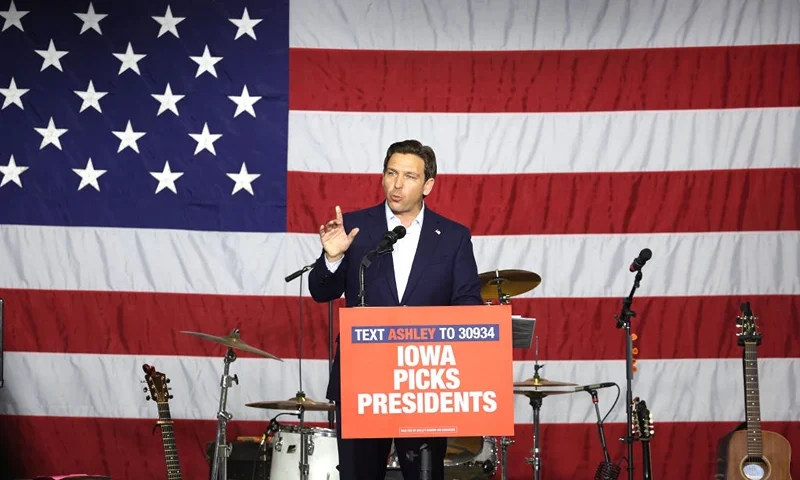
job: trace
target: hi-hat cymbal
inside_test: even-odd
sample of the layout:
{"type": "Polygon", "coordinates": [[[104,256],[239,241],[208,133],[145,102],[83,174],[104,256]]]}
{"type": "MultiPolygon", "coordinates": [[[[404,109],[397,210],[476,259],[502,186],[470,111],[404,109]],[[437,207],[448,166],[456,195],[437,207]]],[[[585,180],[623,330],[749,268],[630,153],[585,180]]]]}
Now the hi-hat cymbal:
{"type": "Polygon", "coordinates": [[[184,331],[180,331],[183,333],[195,336],[219,344],[250,353],[277,360],[284,361],[279,358],[271,354],[248,345],[240,339],[238,335],[230,335],[223,337],[216,336],[198,332],[184,331]]]}
{"type": "Polygon", "coordinates": [[[573,386],[577,386],[577,384],[573,383],[556,381],[552,381],[542,377],[535,377],[519,382],[514,382],[514,387],[550,387],[573,386]]]}
{"type": "Polygon", "coordinates": [[[256,408],[283,410],[295,411],[299,409],[302,405],[306,411],[331,411],[335,410],[335,404],[326,402],[317,402],[307,397],[301,396],[297,396],[287,400],[269,401],[257,402],[246,404],[246,406],[256,408]]]}
{"type": "Polygon", "coordinates": [[[516,296],[525,293],[535,288],[541,283],[542,279],[538,274],[528,271],[511,269],[513,270],[498,270],[482,273],[478,276],[481,282],[481,296],[483,300],[489,300],[498,299],[498,284],[503,295],[516,296]]]}

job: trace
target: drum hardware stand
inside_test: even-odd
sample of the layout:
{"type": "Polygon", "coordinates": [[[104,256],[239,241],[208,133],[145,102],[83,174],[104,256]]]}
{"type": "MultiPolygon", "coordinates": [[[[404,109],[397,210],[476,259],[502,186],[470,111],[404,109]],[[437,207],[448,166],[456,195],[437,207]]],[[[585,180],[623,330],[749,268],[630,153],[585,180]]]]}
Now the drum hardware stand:
{"type": "Polygon", "coordinates": [[[508,446],[514,443],[514,440],[512,440],[507,437],[503,436],[500,441],[501,449],[501,480],[507,480],[508,476],[508,472],[507,470],[508,466],[507,451],[508,446]]]}
{"type": "MultiPolygon", "coordinates": [[[[528,395],[530,400],[530,404],[533,409],[533,442],[532,450],[533,456],[526,458],[526,462],[532,465],[533,469],[533,476],[534,480],[541,480],[541,466],[540,429],[540,411],[543,401],[544,395],[528,395]]],[[[538,363],[538,336],[536,340],[535,352],[536,358],[534,366],[534,382],[537,383],[540,379],[539,370],[545,366],[538,363]]],[[[535,391],[529,393],[536,393],[535,391]]]]}
{"type": "Polygon", "coordinates": [[[641,270],[644,265],[652,256],[651,250],[646,248],[642,250],[637,258],[633,260],[629,270],[636,273],[632,288],[628,296],[623,299],[620,315],[614,315],[617,320],[616,329],[624,328],[626,341],[626,405],[627,427],[626,437],[619,439],[627,444],[627,462],[628,480],[633,480],[633,442],[635,441],[632,430],[632,415],[633,398],[632,389],[633,367],[633,351],[631,331],[631,318],[636,317],[636,313],[630,309],[635,291],[639,287],[642,276],[641,270]]]}
{"type": "Polygon", "coordinates": [[[302,354],[303,340],[302,294],[303,278],[303,273],[307,270],[313,269],[313,264],[305,267],[294,274],[286,277],[287,282],[299,276],[300,277],[299,296],[299,352],[298,357],[299,379],[299,389],[295,397],[299,404],[300,433],[300,459],[298,465],[301,476],[301,480],[307,480],[309,475],[308,452],[308,438],[304,423],[305,407],[301,402],[305,401],[306,396],[302,386],[302,364],[303,358],[302,354]]]}
{"type": "MultiPolygon", "coordinates": [[[[301,442],[299,467],[301,475],[301,480],[308,480],[309,471],[308,454],[308,433],[306,430],[304,422],[305,406],[301,404],[299,407],[300,431],[300,438],[301,442]]],[[[297,393],[298,399],[302,395],[304,399],[304,395],[302,391],[297,393]]]]}
{"type": "MultiPolygon", "coordinates": [[[[226,432],[227,422],[232,418],[232,414],[226,411],[227,396],[227,392],[234,382],[238,385],[238,375],[230,376],[229,373],[230,364],[236,360],[236,355],[232,347],[228,347],[224,361],[224,370],[221,379],[221,390],[219,403],[218,418],[217,435],[215,443],[215,451],[211,479],[214,480],[227,480],[227,463],[232,447],[228,444],[226,432]]],[[[239,329],[235,328],[230,335],[239,339],[239,329]]]]}

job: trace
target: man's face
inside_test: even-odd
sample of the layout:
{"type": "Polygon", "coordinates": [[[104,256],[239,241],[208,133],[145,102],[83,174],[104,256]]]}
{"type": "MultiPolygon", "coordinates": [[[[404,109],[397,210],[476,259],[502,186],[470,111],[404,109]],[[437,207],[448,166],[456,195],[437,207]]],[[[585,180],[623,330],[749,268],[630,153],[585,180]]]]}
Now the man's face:
{"type": "Polygon", "coordinates": [[[402,154],[398,153],[391,156],[384,171],[382,183],[389,207],[397,215],[414,211],[419,207],[424,195],[428,195],[433,187],[434,179],[425,180],[423,159],[413,154],[402,154]]]}

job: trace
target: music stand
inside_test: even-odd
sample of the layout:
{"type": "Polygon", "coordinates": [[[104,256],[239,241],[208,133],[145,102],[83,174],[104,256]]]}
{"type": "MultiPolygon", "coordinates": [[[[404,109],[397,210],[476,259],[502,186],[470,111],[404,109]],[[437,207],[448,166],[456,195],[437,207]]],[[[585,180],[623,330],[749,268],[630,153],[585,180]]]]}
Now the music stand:
{"type": "Polygon", "coordinates": [[[520,348],[527,349],[531,348],[536,319],[532,318],[523,317],[520,315],[512,315],[512,348],[520,348]]]}
{"type": "MultiPolygon", "coordinates": [[[[512,348],[516,348],[527,349],[531,348],[536,320],[535,318],[522,317],[521,315],[512,315],[512,348]]],[[[515,442],[505,437],[501,437],[500,441],[501,451],[501,477],[503,480],[507,479],[507,450],[509,445],[515,442]]]]}

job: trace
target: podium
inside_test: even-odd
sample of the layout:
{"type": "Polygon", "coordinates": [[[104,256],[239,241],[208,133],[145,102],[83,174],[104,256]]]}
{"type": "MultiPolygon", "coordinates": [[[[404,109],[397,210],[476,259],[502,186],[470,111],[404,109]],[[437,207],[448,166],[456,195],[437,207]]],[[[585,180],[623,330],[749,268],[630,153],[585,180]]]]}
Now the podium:
{"type": "Polygon", "coordinates": [[[340,345],[342,438],[455,437],[496,436],[514,436],[513,362],[512,349],[530,346],[535,320],[512,316],[510,305],[469,305],[471,306],[379,307],[344,308],[340,310],[340,345]]]}

